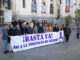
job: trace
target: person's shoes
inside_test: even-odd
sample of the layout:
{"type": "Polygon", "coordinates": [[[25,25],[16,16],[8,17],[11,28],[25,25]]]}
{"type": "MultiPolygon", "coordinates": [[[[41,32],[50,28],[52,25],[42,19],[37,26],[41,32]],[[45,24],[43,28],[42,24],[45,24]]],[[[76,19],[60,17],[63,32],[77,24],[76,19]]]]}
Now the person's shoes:
{"type": "Polygon", "coordinates": [[[2,52],[5,54],[9,53],[6,51],[7,52],[2,52]]]}
{"type": "Polygon", "coordinates": [[[3,53],[6,54],[9,52],[9,51],[8,50],[3,53]]]}

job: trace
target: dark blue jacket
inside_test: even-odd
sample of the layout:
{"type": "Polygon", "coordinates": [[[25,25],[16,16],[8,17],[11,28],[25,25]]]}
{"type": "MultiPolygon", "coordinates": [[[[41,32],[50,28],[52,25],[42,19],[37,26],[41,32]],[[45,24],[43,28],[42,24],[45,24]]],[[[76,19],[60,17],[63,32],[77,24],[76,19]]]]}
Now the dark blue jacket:
{"type": "Polygon", "coordinates": [[[33,28],[29,27],[27,27],[27,33],[29,34],[33,34],[33,28]]]}
{"type": "Polygon", "coordinates": [[[54,32],[58,32],[59,31],[59,27],[55,27],[53,28],[54,32]]]}
{"type": "Polygon", "coordinates": [[[15,29],[15,35],[21,35],[21,30],[16,28],[15,29]]]}
{"type": "Polygon", "coordinates": [[[38,33],[43,33],[44,31],[43,27],[38,27],[38,33]]]}
{"type": "Polygon", "coordinates": [[[8,40],[8,29],[4,28],[2,30],[2,39],[4,40],[8,40]]]}
{"type": "Polygon", "coordinates": [[[21,33],[22,35],[27,34],[27,28],[25,27],[26,28],[21,27],[21,33]]]}

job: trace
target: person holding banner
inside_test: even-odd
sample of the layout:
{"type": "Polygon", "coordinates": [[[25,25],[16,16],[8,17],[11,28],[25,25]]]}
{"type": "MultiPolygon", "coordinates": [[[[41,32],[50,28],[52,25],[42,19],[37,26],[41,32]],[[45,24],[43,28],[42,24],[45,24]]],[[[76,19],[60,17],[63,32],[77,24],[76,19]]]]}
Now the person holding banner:
{"type": "MultiPolygon", "coordinates": [[[[8,35],[11,36],[15,36],[15,31],[13,25],[11,24],[8,31],[8,35]]],[[[8,43],[10,43],[10,38],[9,36],[8,43]]]]}
{"type": "Polygon", "coordinates": [[[48,32],[48,27],[47,23],[46,23],[43,28],[44,30],[44,32],[48,32]]]}
{"type": "Polygon", "coordinates": [[[52,24],[49,24],[48,29],[49,32],[53,32],[53,28],[52,24]]]}
{"type": "Polygon", "coordinates": [[[54,28],[53,27],[54,32],[58,32],[59,30],[59,28],[57,24],[56,24],[54,28]]]}
{"type": "Polygon", "coordinates": [[[33,28],[33,33],[38,33],[37,25],[36,24],[33,28]]]}
{"type": "Polygon", "coordinates": [[[17,24],[15,30],[15,35],[21,35],[21,30],[19,24],[17,24]]]}
{"type": "Polygon", "coordinates": [[[30,23],[29,22],[27,29],[27,33],[29,34],[33,34],[33,28],[32,28],[30,23]]]}
{"type": "Polygon", "coordinates": [[[23,23],[22,22],[21,33],[22,35],[27,34],[27,29],[25,24],[23,23]]]}
{"type": "Polygon", "coordinates": [[[11,41],[10,36],[15,36],[15,31],[13,25],[11,24],[9,28],[8,33],[9,37],[8,38],[8,42],[10,47],[10,51],[12,51],[12,48],[10,42],[11,41]]]}
{"type": "Polygon", "coordinates": [[[38,29],[38,33],[43,33],[44,31],[42,24],[43,23],[40,23],[38,29]]]}
{"type": "Polygon", "coordinates": [[[2,30],[2,34],[3,46],[3,50],[4,54],[8,53],[10,51],[7,50],[8,42],[8,26],[9,25],[5,24],[3,29],[2,30]]]}

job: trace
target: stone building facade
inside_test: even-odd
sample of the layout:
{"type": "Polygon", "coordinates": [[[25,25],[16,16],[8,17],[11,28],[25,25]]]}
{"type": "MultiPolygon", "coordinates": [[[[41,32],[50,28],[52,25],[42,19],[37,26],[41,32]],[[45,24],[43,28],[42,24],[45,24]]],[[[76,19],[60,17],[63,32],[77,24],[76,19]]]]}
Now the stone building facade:
{"type": "Polygon", "coordinates": [[[46,20],[52,22],[52,21],[55,22],[56,20],[56,18],[63,18],[68,15],[72,15],[74,18],[75,14],[75,11],[80,8],[80,0],[0,0],[1,1],[0,4],[1,7],[0,7],[0,20],[1,18],[2,17],[3,17],[5,16],[1,16],[2,15],[4,15],[4,12],[6,10],[12,10],[13,19],[15,20],[19,20],[20,19],[28,21],[35,20],[40,20],[38,21],[46,20]],[[3,11],[3,14],[1,14],[2,13],[3,11]],[[3,3],[5,4],[2,4],[3,3]]]}

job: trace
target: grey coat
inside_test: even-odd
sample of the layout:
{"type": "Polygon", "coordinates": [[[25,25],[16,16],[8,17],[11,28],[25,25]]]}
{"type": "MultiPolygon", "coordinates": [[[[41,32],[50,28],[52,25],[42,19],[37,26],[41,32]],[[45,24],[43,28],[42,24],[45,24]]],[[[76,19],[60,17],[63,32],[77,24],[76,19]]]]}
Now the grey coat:
{"type": "Polygon", "coordinates": [[[8,29],[4,28],[2,30],[2,40],[8,40],[8,29]]]}

